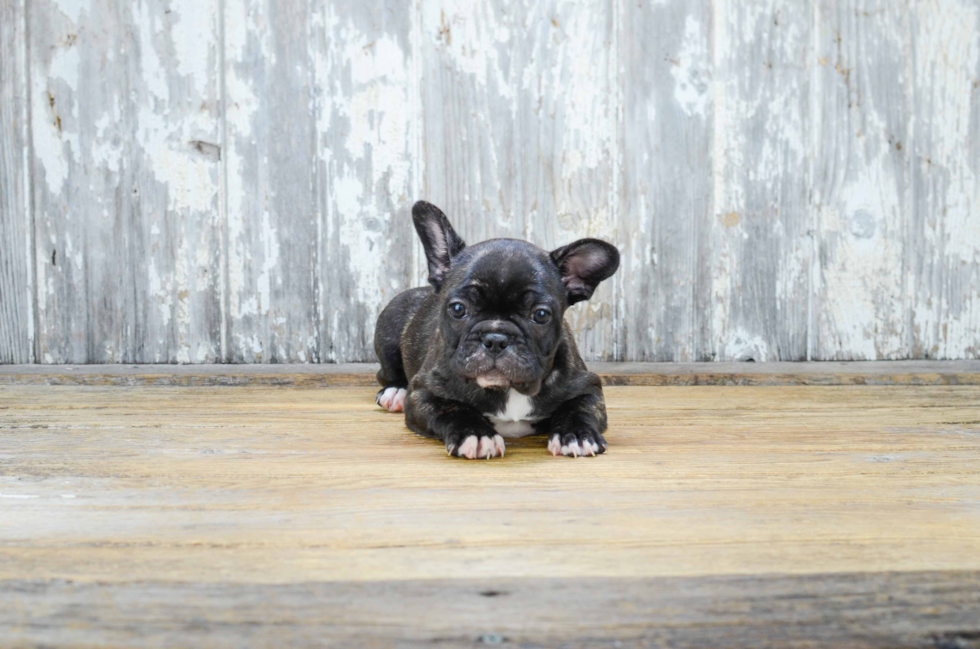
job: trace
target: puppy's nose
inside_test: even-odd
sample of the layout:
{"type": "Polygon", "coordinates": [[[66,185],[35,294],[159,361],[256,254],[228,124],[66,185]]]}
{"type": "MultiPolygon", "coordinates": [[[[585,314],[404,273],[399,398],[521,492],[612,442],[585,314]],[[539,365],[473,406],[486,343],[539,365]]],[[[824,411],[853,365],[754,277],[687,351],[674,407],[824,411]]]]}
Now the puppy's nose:
{"type": "Polygon", "coordinates": [[[508,347],[509,341],[507,334],[492,332],[482,334],[481,339],[483,345],[491,356],[499,356],[508,347]]]}

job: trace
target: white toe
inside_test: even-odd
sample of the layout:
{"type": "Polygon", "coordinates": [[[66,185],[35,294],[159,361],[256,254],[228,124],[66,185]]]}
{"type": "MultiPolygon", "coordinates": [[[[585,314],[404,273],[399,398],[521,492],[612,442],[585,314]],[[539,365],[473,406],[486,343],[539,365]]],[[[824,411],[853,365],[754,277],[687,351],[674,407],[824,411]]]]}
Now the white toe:
{"type": "Polygon", "coordinates": [[[405,401],[407,396],[407,390],[403,388],[390,387],[384,389],[376,398],[376,402],[382,407],[390,412],[401,412],[404,408],[405,401]]]}
{"type": "Polygon", "coordinates": [[[390,404],[392,398],[394,394],[397,390],[396,388],[386,388],[376,397],[376,401],[379,405],[387,410],[390,404]]]}
{"type": "Polygon", "coordinates": [[[388,408],[390,412],[403,412],[405,403],[407,396],[407,390],[405,389],[399,388],[395,393],[388,408]]]}
{"type": "Polygon", "coordinates": [[[555,457],[561,454],[561,444],[560,440],[559,435],[556,434],[550,438],[547,447],[548,451],[552,453],[555,457]]]}
{"type": "Polygon", "coordinates": [[[560,435],[556,434],[549,439],[547,447],[549,452],[556,456],[563,455],[572,457],[589,456],[596,456],[600,450],[600,444],[591,440],[575,440],[565,446],[561,442],[560,435]]]}
{"type": "Polygon", "coordinates": [[[495,445],[496,455],[503,457],[505,454],[505,444],[504,440],[502,436],[498,434],[493,437],[494,445],[495,445]]]}
{"type": "Polygon", "coordinates": [[[493,458],[496,452],[494,441],[490,436],[481,436],[477,453],[477,457],[488,459],[493,458]]]}
{"type": "Polygon", "coordinates": [[[468,459],[472,459],[476,458],[479,444],[479,440],[476,436],[470,435],[465,438],[458,450],[458,455],[461,457],[465,457],[468,459]]]}

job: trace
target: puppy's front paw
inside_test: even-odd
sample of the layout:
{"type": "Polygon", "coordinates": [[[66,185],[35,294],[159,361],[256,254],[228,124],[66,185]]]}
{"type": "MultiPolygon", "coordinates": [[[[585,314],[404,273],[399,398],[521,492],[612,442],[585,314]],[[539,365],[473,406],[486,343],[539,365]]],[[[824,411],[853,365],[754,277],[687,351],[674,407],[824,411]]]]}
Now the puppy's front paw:
{"type": "Polygon", "coordinates": [[[494,457],[503,457],[505,453],[505,446],[504,439],[499,434],[494,436],[460,435],[451,435],[446,441],[446,448],[449,455],[471,459],[490,459],[494,457]]]}
{"type": "Polygon", "coordinates": [[[407,390],[403,388],[393,387],[387,387],[378,392],[376,396],[376,403],[390,412],[400,412],[404,410],[404,406],[407,395],[407,390]]]}
{"type": "Polygon", "coordinates": [[[549,439],[547,449],[555,456],[562,455],[574,457],[585,456],[594,456],[602,453],[608,448],[608,444],[600,433],[596,431],[582,430],[584,431],[570,432],[561,434],[555,433],[549,439]]]}

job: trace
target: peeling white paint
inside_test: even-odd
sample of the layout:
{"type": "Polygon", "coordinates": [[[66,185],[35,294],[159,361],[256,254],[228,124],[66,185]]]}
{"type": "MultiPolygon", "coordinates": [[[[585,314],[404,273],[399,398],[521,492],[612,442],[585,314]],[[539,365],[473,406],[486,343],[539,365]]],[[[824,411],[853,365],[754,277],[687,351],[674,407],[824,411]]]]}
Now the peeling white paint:
{"type": "Polygon", "coordinates": [[[914,129],[916,159],[912,168],[916,181],[916,207],[923,215],[918,217],[925,244],[914,248],[923,276],[909,276],[909,285],[913,330],[913,349],[932,358],[980,358],[980,194],[980,165],[973,145],[980,132],[976,103],[980,73],[980,6],[971,1],[929,2],[914,5],[913,21],[916,57],[908,72],[917,90],[914,129]]]}
{"type": "Polygon", "coordinates": [[[708,39],[706,38],[703,26],[693,15],[686,16],[682,46],[670,71],[676,82],[674,93],[675,99],[686,113],[706,116],[709,96],[707,90],[711,81],[707,48],[708,39]]]}
{"type": "Polygon", "coordinates": [[[911,210],[905,175],[905,147],[912,148],[912,129],[907,127],[911,92],[899,81],[900,69],[892,62],[906,47],[905,12],[882,11],[870,16],[820,15],[817,56],[815,92],[821,101],[813,134],[822,154],[815,165],[817,180],[813,195],[820,258],[819,275],[814,283],[816,336],[815,359],[880,359],[903,358],[910,354],[905,274],[907,225],[911,210]]]}
{"type": "MultiPolygon", "coordinates": [[[[334,111],[349,118],[351,127],[344,144],[352,160],[359,160],[369,151],[373,172],[372,185],[377,186],[384,176],[388,176],[387,191],[392,194],[402,193],[407,186],[410,163],[406,156],[407,126],[404,111],[408,99],[406,95],[408,66],[400,46],[387,36],[382,36],[371,44],[356,42],[347,44],[353,54],[351,62],[351,87],[355,90],[349,102],[333,102],[334,111]]],[[[366,37],[362,35],[359,41],[365,41],[366,37]]]]}
{"type": "Polygon", "coordinates": [[[32,113],[32,130],[35,154],[46,181],[48,191],[56,195],[61,193],[68,178],[69,166],[77,161],[81,149],[77,132],[68,129],[77,117],[78,68],[80,63],[77,47],[56,47],[51,50],[50,64],[47,70],[35,70],[32,75],[32,94],[38,101],[32,113]]]}
{"type": "Polygon", "coordinates": [[[150,13],[151,3],[138,2],[131,5],[133,12],[132,23],[138,27],[139,33],[139,58],[142,70],[141,80],[152,94],[165,104],[169,101],[169,87],[167,81],[167,72],[157,52],[157,37],[162,31],[159,16],[150,13]]]}
{"type": "Polygon", "coordinates": [[[87,8],[88,2],[84,0],[53,0],[53,2],[60,12],[66,16],[71,22],[76,24],[80,21],[83,11],[87,8]]]}
{"type": "MultiPolygon", "coordinates": [[[[145,353],[159,361],[204,362],[217,349],[202,331],[207,301],[218,285],[228,295],[231,341],[224,353],[246,360],[311,360],[319,343],[322,359],[365,358],[374,314],[405,283],[390,252],[401,235],[391,213],[425,197],[459,209],[451,216],[464,231],[527,237],[548,247],[585,235],[624,242],[623,274],[602,287],[592,302],[570,311],[570,320],[594,355],[615,354],[620,337],[637,358],[673,335],[676,355],[773,360],[787,351],[769,337],[779,328],[745,302],[761,256],[778,243],[769,295],[750,294],[779,320],[797,316],[784,310],[811,303],[815,358],[895,358],[909,354],[910,345],[938,358],[980,354],[980,163],[968,144],[978,136],[975,86],[980,69],[980,7],[969,0],[926,0],[903,12],[889,6],[864,16],[847,0],[813,8],[806,20],[790,0],[735,3],[725,0],[660,13],[676,28],[669,45],[625,42],[624,24],[651,6],[559,1],[517,6],[476,0],[397,7],[379,24],[370,8],[317,5],[305,33],[266,4],[246,0],[134,3],[111,15],[99,3],[40,0],[39,14],[53,24],[32,32],[31,77],[34,192],[38,197],[36,286],[40,357],[47,362],[70,360],[88,341],[70,342],[90,305],[65,306],[84,291],[130,309],[129,297],[96,294],[106,286],[108,224],[117,219],[117,197],[139,210],[119,240],[147,252],[138,301],[149,300],[145,353]],[[621,179],[660,156],[711,183],[687,213],[664,213],[663,193],[685,191],[652,177],[624,191],[621,179]],[[292,154],[310,165],[311,215],[284,215],[269,203],[283,197],[276,170],[292,154]],[[297,120],[307,108],[316,141],[284,154],[267,129],[284,91],[302,109],[282,119],[297,120]],[[642,96],[632,91],[626,52],[644,52],[658,85],[642,96]],[[296,232],[315,232],[316,263],[289,271],[296,232]],[[634,299],[683,316],[620,320],[634,299]],[[666,296],[643,296],[636,284],[653,278],[678,285],[666,296]],[[811,208],[791,205],[798,175],[809,174],[811,208]],[[688,274],[673,268],[682,246],[699,265],[688,274]],[[219,161],[192,148],[192,141],[222,146],[219,161]],[[624,115],[651,125],[642,135],[624,129],[624,115]],[[675,127],[686,138],[665,148],[664,133],[675,127]],[[214,236],[226,227],[228,248],[219,254],[214,236]],[[694,328],[707,332],[706,349],[695,349],[694,328]],[[694,313],[691,300],[710,305],[710,313],[694,313]],[[659,330],[687,317],[684,331],[659,330]],[[228,105],[219,106],[222,73],[228,105]],[[696,219],[686,230],[670,219],[696,219]],[[218,132],[223,109],[228,141],[218,132]],[[298,60],[278,61],[285,52],[299,53],[298,60]],[[228,191],[218,204],[224,169],[228,191]],[[814,226],[813,249],[803,232],[814,226]],[[697,276],[698,287],[679,286],[697,276]]],[[[128,355],[121,329],[98,345],[111,360],[128,355]]],[[[424,278],[424,264],[414,243],[414,275],[424,278]]]]}
{"type": "Polygon", "coordinates": [[[213,80],[212,66],[217,53],[212,51],[215,41],[214,36],[217,32],[219,3],[202,4],[200,0],[168,0],[170,14],[172,42],[176,53],[175,60],[175,72],[193,83],[193,94],[197,96],[205,96],[208,84],[213,80]]]}
{"type": "MultiPolygon", "coordinates": [[[[63,45],[52,49],[50,64],[48,71],[48,78],[59,80],[65,83],[71,92],[78,92],[80,56],[78,47],[63,45]]],[[[42,102],[44,96],[40,95],[42,102]]]]}
{"type": "MultiPolygon", "coordinates": [[[[729,195],[729,188],[726,182],[728,164],[739,164],[739,160],[730,160],[727,139],[730,131],[726,87],[728,76],[727,56],[729,47],[727,17],[727,0],[715,0],[712,4],[712,38],[713,74],[711,87],[713,108],[712,115],[712,134],[711,171],[713,187],[712,196],[712,222],[716,221],[724,211],[738,211],[738,204],[729,195]]],[[[713,253],[714,259],[708,262],[711,275],[711,294],[710,313],[712,332],[727,331],[731,299],[731,265],[733,253],[725,240],[713,253]]],[[[717,354],[721,345],[713,343],[713,353],[717,354]]],[[[717,360],[727,359],[723,356],[717,360]]]]}
{"type": "MultiPolygon", "coordinates": [[[[550,102],[558,99],[555,107],[561,118],[558,145],[564,153],[561,163],[562,180],[570,184],[587,183],[591,178],[581,176],[584,172],[596,170],[600,166],[607,170],[613,163],[611,157],[616,136],[615,117],[609,72],[609,59],[615,54],[607,48],[595,49],[582,45],[602,42],[603,21],[596,21],[596,15],[601,16],[602,5],[584,3],[571,12],[562,12],[558,26],[552,29],[560,33],[558,43],[542,40],[536,41],[532,61],[552,59],[551,80],[543,98],[550,102]],[[548,52],[557,45],[561,48],[548,52]]],[[[560,212],[577,209],[562,192],[555,208],[560,212]]],[[[534,66],[529,64],[525,69],[525,80],[530,79],[534,66]]],[[[524,83],[525,89],[530,85],[533,93],[535,84],[524,83]]]]}
{"type": "Polygon", "coordinates": [[[747,361],[764,362],[776,360],[775,355],[771,352],[769,344],[761,335],[748,332],[740,328],[727,332],[727,338],[723,344],[723,357],[730,361],[747,361]]]}
{"type": "Polygon", "coordinates": [[[264,211],[261,216],[261,231],[260,240],[263,246],[263,257],[261,271],[258,276],[256,286],[258,296],[257,312],[264,314],[269,314],[272,303],[271,279],[280,262],[279,247],[279,240],[276,229],[271,225],[269,211],[264,211]]]}
{"type": "Polygon", "coordinates": [[[123,153],[123,143],[121,139],[114,139],[111,134],[118,124],[121,117],[117,100],[112,111],[103,113],[95,123],[96,135],[89,151],[91,162],[97,167],[106,169],[113,174],[119,173],[121,160],[123,153]]]}
{"type": "MultiPolygon", "coordinates": [[[[250,142],[252,131],[252,120],[256,118],[259,110],[259,101],[251,79],[247,75],[239,75],[237,62],[246,59],[245,50],[250,31],[255,31],[256,26],[241,15],[240,10],[246,9],[241,2],[230,3],[225,15],[226,60],[225,81],[228,100],[226,115],[229,144],[227,151],[223,152],[227,159],[226,225],[228,234],[228,291],[230,306],[230,316],[233,321],[258,313],[257,296],[246,294],[245,270],[251,262],[251,255],[244,240],[246,212],[244,201],[247,193],[243,183],[247,160],[240,156],[236,142],[250,142]]],[[[267,43],[262,48],[263,56],[271,56],[267,43]]],[[[240,341],[239,347],[246,348],[245,341],[240,341]]]]}
{"type": "Polygon", "coordinates": [[[510,37],[514,31],[509,23],[514,17],[514,13],[504,10],[492,3],[479,0],[463,0],[450,4],[436,2],[421,2],[422,23],[430,28],[426,35],[430,40],[430,44],[445,51],[459,71],[470,76],[480,88],[491,88],[504,99],[516,99],[518,90],[516,80],[505,75],[508,67],[502,63],[511,53],[513,41],[510,37]]]}

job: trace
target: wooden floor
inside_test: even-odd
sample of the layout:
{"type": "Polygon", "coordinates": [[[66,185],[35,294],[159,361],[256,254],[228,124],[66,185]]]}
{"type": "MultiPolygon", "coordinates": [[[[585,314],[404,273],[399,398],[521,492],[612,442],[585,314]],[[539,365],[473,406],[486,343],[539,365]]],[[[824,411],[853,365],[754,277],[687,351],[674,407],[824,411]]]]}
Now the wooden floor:
{"type": "Polygon", "coordinates": [[[378,410],[370,387],[120,387],[0,385],[0,646],[42,645],[213,646],[504,644],[512,646],[905,646],[951,648],[980,646],[980,386],[607,387],[610,451],[599,458],[552,458],[541,438],[511,440],[503,460],[467,461],[448,457],[440,444],[408,433],[400,417],[378,410]]]}

